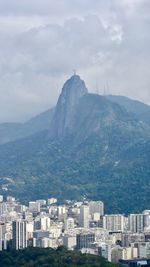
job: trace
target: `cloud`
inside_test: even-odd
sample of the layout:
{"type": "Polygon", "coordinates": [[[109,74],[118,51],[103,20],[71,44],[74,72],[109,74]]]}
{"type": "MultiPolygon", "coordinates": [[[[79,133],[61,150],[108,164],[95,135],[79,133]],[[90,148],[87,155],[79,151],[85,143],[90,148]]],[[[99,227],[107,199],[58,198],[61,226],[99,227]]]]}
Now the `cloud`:
{"type": "Polygon", "coordinates": [[[134,98],[150,103],[150,95],[149,91],[150,79],[149,75],[150,61],[149,47],[150,41],[148,24],[150,23],[150,19],[146,11],[150,6],[147,0],[120,1],[116,0],[112,1],[80,0],[59,0],[55,1],[37,0],[31,0],[13,1],[8,0],[4,1],[0,1],[0,33],[1,37],[0,48],[0,102],[1,108],[0,121],[24,120],[39,112],[44,110],[55,104],[64,80],[72,74],[72,70],[76,68],[78,73],[83,77],[92,92],[98,87],[101,93],[102,93],[106,84],[109,84],[110,93],[127,95],[134,98]]]}

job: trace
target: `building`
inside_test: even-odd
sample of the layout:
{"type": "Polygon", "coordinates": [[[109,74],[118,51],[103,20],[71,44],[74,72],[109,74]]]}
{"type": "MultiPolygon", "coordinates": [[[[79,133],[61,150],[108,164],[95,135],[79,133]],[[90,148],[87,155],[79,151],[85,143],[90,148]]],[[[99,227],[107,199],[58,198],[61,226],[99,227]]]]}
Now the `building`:
{"type": "Polygon", "coordinates": [[[101,242],[100,246],[98,248],[98,255],[102,256],[103,257],[109,261],[111,261],[111,243],[101,242]]]}
{"type": "Polygon", "coordinates": [[[45,215],[40,215],[42,216],[37,216],[34,221],[34,230],[41,230],[46,231],[50,229],[51,222],[49,216],[45,215]]]}
{"type": "Polygon", "coordinates": [[[67,231],[74,228],[74,219],[72,218],[67,218],[65,221],[64,225],[65,231],[67,231]]]}
{"type": "Polygon", "coordinates": [[[150,260],[146,259],[147,260],[143,259],[138,259],[134,260],[119,260],[119,267],[150,267],[150,260]]]}
{"type": "Polygon", "coordinates": [[[90,201],[89,204],[89,212],[92,217],[93,217],[95,213],[100,215],[101,216],[105,215],[104,214],[104,203],[101,201],[90,201]]]}
{"type": "Polygon", "coordinates": [[[29,202],[29,211],[33,213],[39,213],[40,211],[40,203],[39,202],[35,202],[31,201],[33,202],[29,202]]]}
{"type": "Polygon", "coordinates": [[[49,238],[49,231],[45,231],[37,230],[38,231],[34,231],[33,234],[33,238],[37,239],[48,238],[49,238]]]}
{"type": "Polygon", "coordinates": [[[128,230],[132,232],[133,233],[139,233],[144,231],[144,215],[142,214],[130,214],[128,218],[128,230]]]}
{"type": "Polygon", "coordinates": [[[67,214],[66,206],[58,206],[57,209],[57,215],[59,220],[64,220],[67,214]]]}
{"type": "Polygon", "coordinates": [[[79,222],[79,226],[85,228],[89,228],[89,206],[85,205],[82,205],[80,208],[79,222]]]}
{"type": "Polygon", "coordinates": [[[117,214],[114,214],[110,215],[105,215],[103,218],[103,228],[106,229],[111,232],[122,232],[124,231],[125,223],[125,219],[123,215],[117,214]]]}
{"type": "Polygon", "coordinates": [[[132,244],[131,243],[139,242],[143,242],[145,241],[145,237],[144,233],[132,233],[128,232],[126,233],[122,233],[121,240],[123,248],[124,247],[128,247],[132,244]]]}
{"type": "Polygon", "coordinates": [[[45,206],[46,204],[46,200],[42,199],[36,200],[37,203],[40,203],[40,206],[45,206]]]}
{"type": "Polygon", "coordinates": [[[33,247],[47,248],[49,247],[53,248],[57,248],[58,247],[57,242],[57,240],[53,238],[44,237],[42,238],[36,239],[35,237],[33,240],[33,247]]]}
{"type": "Polygon", "coordinates": [[[49,205],[56,204],[57,203],[57,199],[55,198],[49,198],[47,201],[48,206],[49,205]]]}
{"type": "Polygon", "coordinates": [[[145,210],[143,211],[144,219],[144,231],[146,232],[150,232],[150,210],[145,210]]]}
{"type": "Polygon", "coordinates": [[[113,247],[111,251],[111,262],[116,264],[117,263],[118,263],[121,258],[122,260],[122,254],[123,248],[118,245],[118,246],[113,247]]]}
{"type": "Polygon", "coordinates": [[[17,213],[21,213],[26,212],[27,208],[25,205],[16,204],[14,208],[14,212],[15,210],[17,213]]]}
{"type": "Polygon", "coordinates": [[[1,223],[0,226],[0,251],[4,250],[2,249],[7,249],[7,245],[6,230],[6,224],[5,223],[1,223]]]}
{"type": "Polygon", "coordinates": [[[64,236],[63,237],[63,245],[69,249],[69,250],[73,250],[76,246],[76,241],[77,243],[76,238],[76,236],[66,235],[64,236]]]}
{"type": "Polygon", "coordinates": [[[13,203],[14,201],[15,203],[15,197],[9,196],[7,196],[7,202],[13,203]]]}
{"type": "Polygon", "coordinates": [[[91,246],[95,241],[95,234],[93,233],[79,233],[81,234],[77,234],[76,241],[77,239],[77,249],[79,250],[83,248],[90,248],[91,246]]]}
{"type": "Polygon", "coordinates": [[[24,220],[16,220],[18,221],[13,221],[12,224],[12,238],[13,248],[15,248],[17,250],[23,249],[27,247],[27,222],[24,220]]]}
{"type": "Polygon", "coordinates": [[[34,224],[33,222],[27,222],[27,240],[31,240],[33,238],[34,224]]]}
{"type": "Polygon", "coordinates": [[[111,253],[111,262],[115,263],[115,264],[119,262],[120,259],[125,260],[130,260],[134,258],[137,258],[137,248],[129,247],[124,247],[116,246],[112,248],[111,253]]]}
{"type": "Polygon", "coordinates": [[[148,259],[149,258],[150,260],[150,242],[139,242],[138,245],[138,254],[139,258],[147,258],[148,259]]]}
{"type": "Polygon", "coordinates": [[[8,210],[8,206],[6,202],[2,202],[1,204],[0,202],[0,215],[1,215],[5,214],[8,210]]]}

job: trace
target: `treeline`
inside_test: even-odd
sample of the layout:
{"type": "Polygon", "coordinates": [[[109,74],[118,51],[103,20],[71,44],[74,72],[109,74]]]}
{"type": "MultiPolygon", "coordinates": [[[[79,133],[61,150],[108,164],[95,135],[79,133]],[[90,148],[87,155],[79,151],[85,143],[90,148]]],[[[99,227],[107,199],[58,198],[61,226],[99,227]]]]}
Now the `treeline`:
{"type": "Polygon", "coordinates": [[[65,248],[60,246],[57,250],[53,249],[47,248],[49,249],[35,248],[28,248],[24,250],[17,251],[13,250],[9,251],[4,251],[0,252],[0,267],[43,267],[75,267],[79,266],[84,267],[114,267],[116,266],[106,261],[104,258],[97,256],[86,254],[81,254],[80,252],[74,251],[69,251],[65,248]]]}

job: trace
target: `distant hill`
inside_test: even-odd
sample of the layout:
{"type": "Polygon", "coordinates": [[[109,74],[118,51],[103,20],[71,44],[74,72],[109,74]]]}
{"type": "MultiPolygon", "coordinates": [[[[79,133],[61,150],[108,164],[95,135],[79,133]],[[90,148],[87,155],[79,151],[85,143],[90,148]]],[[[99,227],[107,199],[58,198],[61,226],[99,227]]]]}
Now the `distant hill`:
{"type": "Polygon", "coordinates": [[[136,118],[144,122],[149,124],[150,126],[150,106],[143,103],[139,101],[130,99],[130,98],[123,96],[122,96],[109,95],[105,97],[112,102],[116,103],[122,106],[129,112],[135,115],[135,119],[136,118]]]}
{"type": "Polygon", "coordinates": [[[149,111],[150,111],[150,106],[143,103],[139,101],[131,99],[127,97],[123,96],[111,95],[107,95],[106,98],[111,101],[119,104],[120,105],[125,107],[127,111],[138,115],[145,113],[149,111]]]}
{"type": "Polygon", "coordinates": [[[4,144],[12,141],[30,136],[38,132],[45,130],[49,128],[50,124],[54,109],[50,109],[40,114],[35,117],[24,123],[6,123],[0,124],[0,144],[4,144]]]}
{"type": "Polygon", "coordinates": [[[54,249],[28,248],[24,250],[17,251],[11,250],[13,251],[6,251],[0,252],[0,266],[3,267],[27,267],[25,266],[32,267],[75,267],[79,266],[84,267],[113,267],[117,266],[113,264],[106,261],[104,258],[97,256],[86,254],[82,254],[78,252],[73,251],[69,251],[63,247],[61,247],[55,250],[54,249]]]}

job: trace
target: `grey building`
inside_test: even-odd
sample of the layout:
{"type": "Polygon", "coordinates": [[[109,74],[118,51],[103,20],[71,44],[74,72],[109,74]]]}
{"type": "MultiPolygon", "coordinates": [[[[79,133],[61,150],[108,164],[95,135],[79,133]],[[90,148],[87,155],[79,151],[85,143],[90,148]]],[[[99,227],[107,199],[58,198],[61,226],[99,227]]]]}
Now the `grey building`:
{"type": "Polygon", "coordinates": [[[77,234],[77,248],[78,250],[84,248],[90,248],[92,244],[95,240],[95,234],[91,233],[86,233],[88,234],[80,233],[82,234],[77,234]]]}
{"type": "Polygon", "coordinates": [[[27,247],[27,229],[26,231],[27,222],[24,220],[16,220],[18,221],[13,221],[12,226],[12,235],[13,239],[12,240],[13,248],[17,250],[23,249],[27,247]]]}

